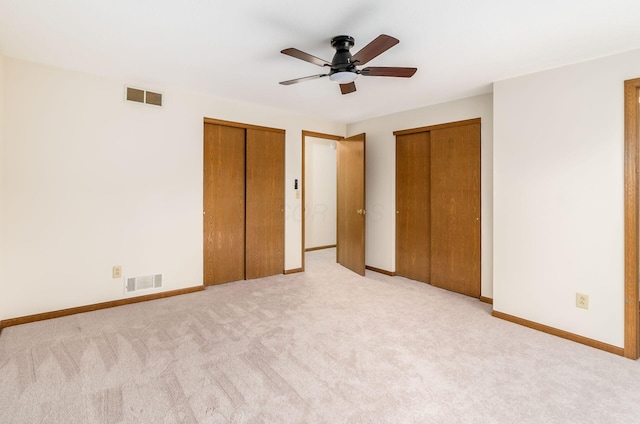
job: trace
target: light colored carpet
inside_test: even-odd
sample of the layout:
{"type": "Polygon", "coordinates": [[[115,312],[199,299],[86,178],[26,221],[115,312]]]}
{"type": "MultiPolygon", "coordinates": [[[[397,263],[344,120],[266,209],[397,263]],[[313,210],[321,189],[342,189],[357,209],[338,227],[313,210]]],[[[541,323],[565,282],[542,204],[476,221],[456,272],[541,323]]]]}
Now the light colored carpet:
{"type": "Polygon", "coordinates": [[[335,264],[335,249],[307,253],[307,273],[226,284],[192,294],[8,328],[0,336],[0,423],[589,423],[640,423],[640,363],[490,317],[490,305],[410,280],[368,272],[364,279],[335,264]]]}

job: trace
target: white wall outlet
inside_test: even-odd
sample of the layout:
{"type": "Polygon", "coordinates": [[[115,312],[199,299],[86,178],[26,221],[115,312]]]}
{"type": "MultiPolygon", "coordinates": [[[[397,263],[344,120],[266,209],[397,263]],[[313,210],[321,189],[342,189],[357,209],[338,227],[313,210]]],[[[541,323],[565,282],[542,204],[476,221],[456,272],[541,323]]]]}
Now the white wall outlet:
{"type": "Polygon", "coordinates": [[[577,293],[576,294],[576,307],[586,309],[590,308],[589,307],[589,296],[585,294],[577,293]]]}
{"type": "Polygon", "coordinates": [[[112,271],[112,278],[121,278],[122,276],[122,271],[121,266],[117,265],[119,266],[113,266],[112,271]]]}

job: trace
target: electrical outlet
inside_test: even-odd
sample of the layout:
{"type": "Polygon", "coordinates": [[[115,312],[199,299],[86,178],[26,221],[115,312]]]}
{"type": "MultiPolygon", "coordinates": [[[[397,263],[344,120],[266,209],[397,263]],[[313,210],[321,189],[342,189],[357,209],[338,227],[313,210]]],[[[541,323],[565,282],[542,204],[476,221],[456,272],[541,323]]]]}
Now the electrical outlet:
{"type": "Polygon", "coordinates": [[[112,271],[112,278],[121,278],[122,274],[122,271],[121,266],[113,266],[112,271]]]}
{"type": "Polygon", "coordinates": [[[576,307],[586,309],[590,308],[589,307],[589,296],[585,294],[577,293],[576,294],[576,307]]]}

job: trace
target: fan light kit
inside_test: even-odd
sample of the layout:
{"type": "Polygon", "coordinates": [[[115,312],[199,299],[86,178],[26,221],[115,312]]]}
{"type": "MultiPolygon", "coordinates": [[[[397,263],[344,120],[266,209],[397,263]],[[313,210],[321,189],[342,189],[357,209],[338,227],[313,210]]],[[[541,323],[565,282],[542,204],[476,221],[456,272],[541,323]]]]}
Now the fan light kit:
{"type": "Polygon", "coordinates": [[[340,84],[344,84],[353,82],[357,78],[358,74],[354,72],[347,72],[343,71],[341,72],[336,72],[332,74],[330,74],[329,78],[330,80],[340,84]]]}
{"type": "Polygon", "coordinates": [[[360,70],[356,67],[362,66],[387,50],[399,43],[397,38],[382,34],[367,45],[354,55],[350,54],[350,48],[354,46],[355,42],[354,38],[346,35],[335,36],[331,41],[331,45],[336,51],[331,63],[294,48],[283,49],[281,53],[312,63],[318,66],[331,68],[328,73],[309,76],[280,82],[283,85],[290,85],[305,81],[329,76],[330,80],[339,84],[342,94],[348,94],[356,91],[354,80],[360,75],[365,76],[379,76],[408,78],[413,76],[418,68],[396,67],[368,67],[360,70]]]}

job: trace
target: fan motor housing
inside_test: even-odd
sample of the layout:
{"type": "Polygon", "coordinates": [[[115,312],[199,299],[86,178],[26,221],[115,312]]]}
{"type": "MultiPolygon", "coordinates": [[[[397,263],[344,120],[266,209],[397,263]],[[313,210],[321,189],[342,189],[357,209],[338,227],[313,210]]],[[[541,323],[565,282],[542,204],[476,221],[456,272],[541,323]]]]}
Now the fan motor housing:
{"type": "Polygon", "coordinates": [[[355,72],[356,70],[355,64],[352,63],[351,59],[352,55],[349,50],[356,43],[353,37],[345,35],[340,35],[331,39],[331,46],[337,50],[332,60],[331,74],[338,72],[355,72]]]}

